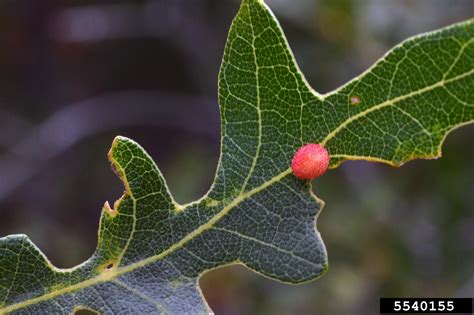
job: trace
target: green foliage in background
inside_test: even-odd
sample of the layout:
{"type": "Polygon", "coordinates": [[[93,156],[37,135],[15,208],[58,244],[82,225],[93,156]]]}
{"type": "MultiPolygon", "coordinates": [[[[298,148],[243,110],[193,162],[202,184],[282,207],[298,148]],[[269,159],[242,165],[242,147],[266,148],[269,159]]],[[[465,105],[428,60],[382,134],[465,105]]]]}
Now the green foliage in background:
{"type": "Polygon", "coordinates": [[[181,206],[174,201],[158,168],[141,147],[129,139],[117,137],[108,157],[125,186],[125,194],[112,207],[106,202],[101,216],[97,250],[90,259],[73,269],[64,270],[56,269],[25,235],[13,235],[0,239],[0,313],[69,313],[83,308],[105,313],[168,313],[185,314],[208,313],[208,308],[196,282],[204,272],[220,266],[239,263],[271,278],[290,283],[300,283],[317,278],[327,270],[327,257],[324,245],[315,227],[315,219],[324,204],[311,193],[311,183],[295,179],[289,166],[296,149],[305,143],[321,143],[330,151],[332,168],[349,159],[378,161],[397,166],[416,158],[435,158],[440,156],[442,143],[449,131],[474,120],[474,21],[470,21],[410,39],[395,48],[368,71],[339,89],[322,96],[309,87],[297,66],[280,27],[269,9],[259,0],[244,0],[230,31],[219,78],[219,98],[222,124],[221,155],[214,182],[208,193],[198,201],[181,206]]]}

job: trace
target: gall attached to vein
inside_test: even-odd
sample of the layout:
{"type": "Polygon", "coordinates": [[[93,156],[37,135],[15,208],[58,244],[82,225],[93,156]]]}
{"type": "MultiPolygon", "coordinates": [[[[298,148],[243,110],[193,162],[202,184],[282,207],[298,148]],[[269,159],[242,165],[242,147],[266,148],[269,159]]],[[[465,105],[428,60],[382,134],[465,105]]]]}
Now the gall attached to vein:
{"type": "Polygon", "coordinates": [[[328,152],[322,145],[318,144],[308,144],[299,148],[294,157],[292,161],[291,166],[293,173],[296,177],[302,180],[311,180],[315,178],[319,177],[325,173],[328,167],[330,158],[328,152]]]}

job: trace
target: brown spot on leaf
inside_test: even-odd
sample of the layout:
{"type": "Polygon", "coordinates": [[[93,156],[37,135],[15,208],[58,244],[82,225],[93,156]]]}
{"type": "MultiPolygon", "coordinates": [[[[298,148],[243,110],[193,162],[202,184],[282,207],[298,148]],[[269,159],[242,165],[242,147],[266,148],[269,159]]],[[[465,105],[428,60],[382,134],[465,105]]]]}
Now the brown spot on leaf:
{"type": "Polygon", "coordinates": [[[82,306],[76,306],[73,312],[74,315],[95,315],[100,314],[99,312],[92,309],[88,307],[82,306]]]}
{"type": "Polygon", "coordinates": [[[361,102],[361,100],[359,96],[354,95],[350,97],[350,101],[352,105],[359,105],[361,102]]]}

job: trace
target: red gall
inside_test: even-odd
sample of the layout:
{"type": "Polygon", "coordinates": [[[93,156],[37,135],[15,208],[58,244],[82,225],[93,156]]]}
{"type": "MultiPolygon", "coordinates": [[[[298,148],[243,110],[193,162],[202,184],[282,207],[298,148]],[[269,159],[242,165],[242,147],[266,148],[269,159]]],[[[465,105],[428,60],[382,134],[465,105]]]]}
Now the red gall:
{"type": "Polygon", "coordinates": [[[292,161],[291,166],[294,175],[298,178],[302,180],[311,180],[315,178],[319,177],[325,173],[328,167],[330,158],[328,152],[322,145],[318,144],[308,144],[299,148],[296,153],[292,161]]]}

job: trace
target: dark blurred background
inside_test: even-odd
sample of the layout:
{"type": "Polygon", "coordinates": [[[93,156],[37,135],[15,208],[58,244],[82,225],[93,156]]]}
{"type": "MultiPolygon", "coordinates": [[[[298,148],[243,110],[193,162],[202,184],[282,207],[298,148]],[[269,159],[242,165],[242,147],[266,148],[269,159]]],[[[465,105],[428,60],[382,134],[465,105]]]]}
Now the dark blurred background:
{"type": "MultiPolygon", "coordinates": [[[[176,0],[118,1],[2,0],[0,7],[0,236],[26,232],[58,267],[71,267],[87,259],[95,249],[99,217],[104,200],[115,201],[124,189],[111,170],[106,155],[114,136],[119,134],[133,138],[146,148],[162,170],[178,202],[189,202],[203,195],[211,184],[219,155],[219,117],[216,97],[217,75],[228,29],[240,2],[236,0],[176,0]]],[[[379,297],[474,296],[474,125],[452,132],[444,146],[444,158],[434,161],[413,161],[399,169],[363,162],[348,162],[315,182],[314,191],[327,203],[318,224],[330,255],[330,271],[318,281],[299,286],[284,285],[267,279],[240,267],[227,267],[209,273],[200,281],[205,295],[216,314],[377,314],[379,297]]],[[[445,1],[441,0],[396,1],[382,0],[268,0],[285,31],[301,68],[312,86],[320,92],[330,91],[362,72],[394,45],[409,36],[470,18],[474,13],[474,2],[470,0],[445,1]]]]}

